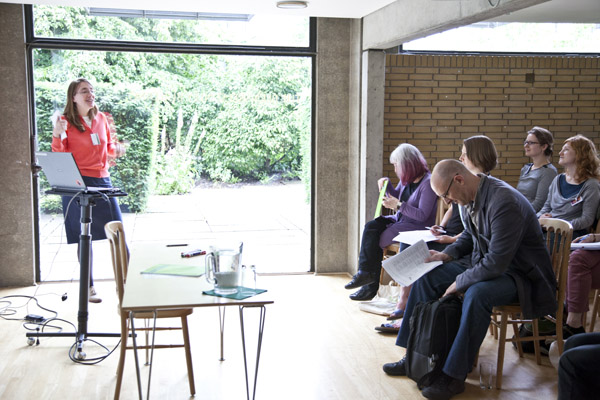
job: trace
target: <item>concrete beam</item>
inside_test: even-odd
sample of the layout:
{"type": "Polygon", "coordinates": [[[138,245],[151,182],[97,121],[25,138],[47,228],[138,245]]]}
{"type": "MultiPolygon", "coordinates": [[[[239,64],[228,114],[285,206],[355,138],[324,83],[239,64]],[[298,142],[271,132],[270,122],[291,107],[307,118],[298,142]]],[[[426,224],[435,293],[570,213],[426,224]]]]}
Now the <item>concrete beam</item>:
{"type": "Polygon", "coordinates": [[[547,0],[456,0],[452,1],[426,0],[399,0],[365,17],[363,23],[363,50],[372,49],[387,49],[403,43],[454,28],[467,25],[486,20],[548,1],[547,0]],[[490,2],[494,4],[499,3],[496,7],[490,6],[490,2]]]}

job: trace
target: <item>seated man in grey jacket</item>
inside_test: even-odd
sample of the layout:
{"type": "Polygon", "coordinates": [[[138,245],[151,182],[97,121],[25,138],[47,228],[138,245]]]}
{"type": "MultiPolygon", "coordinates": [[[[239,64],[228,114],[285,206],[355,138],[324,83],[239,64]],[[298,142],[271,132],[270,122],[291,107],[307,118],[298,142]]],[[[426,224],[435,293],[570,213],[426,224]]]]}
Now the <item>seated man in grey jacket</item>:
{"type": "MultiPolygon", "coordinates": [[[[465,230],[459,239],[442,252],[430,250],[429,261],[437,260],[445,262],[415,282],[411,291],[396,344],[406,348],[410,329],[410,318],[415,305],[420,302],[426,302],[453,293],[465,293],[459,330],[443,367],[443,374],[431,385],[424,388],[422,392],[424,397],[432,399],[446,399],[464,391],[464,382],[487,332],[493,307],[519,301],[526,318],[533,318],[556,313],[555,289],[556,283],[549,255],[544,243],[541,228],[531,204],[516,190],[501,180],[483,175],[474,175],[460,162],[453,160],[443,160],[435,166],[431,180],[432,189],[447,202],[456,202],[461,208],[465,230]],[[453,262],[463,257],[470,257],[467,263],[453,262]]],[[[383,368],[388,375],[406,375],[405,358],[398,362],[385,364],[383,368]]]]}

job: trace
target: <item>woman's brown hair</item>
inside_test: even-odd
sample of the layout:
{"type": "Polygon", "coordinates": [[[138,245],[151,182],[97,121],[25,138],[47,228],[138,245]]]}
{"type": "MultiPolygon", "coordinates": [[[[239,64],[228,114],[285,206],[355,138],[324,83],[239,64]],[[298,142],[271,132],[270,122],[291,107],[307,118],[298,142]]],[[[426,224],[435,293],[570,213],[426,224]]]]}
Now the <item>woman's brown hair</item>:
{"type": "Polygon", "coordinates": [[[497,152],[494,144],[492,140],[486,136],[481,135],[477,135],[468,138],[463,141],[463,144],[465,148],[468,159],[478,168],[486,173],[488,173],[496,167],[497,163],[497,152]]]}
{"type": "MultiPolygon", "coordinates": [[[[73,99],[80,84],[84,82],[88,84],[93,87],[93,86],[87,79],[83,78],[78,78],[70,83],[67,92],[67,102],[63,114],[68,122],[73,125],[77,127],[81,132],[85,132],[85,128],[77,111],[77,107],[73,100],[73,99]]],[[[92,120],[94,120],[98,112],[98,108],[95,104],[89,111],[87,116],[92,120]]]]}
{"type": "Polygon", "coordinates": [[[547,145],[547,147],[544,151],[544,155],[547,157],[551,157],[553,154],[553,134],[547,129],[536,126],[527,132],[527,134],[531,134],[535,136],[538,141],[540,146],[547,145]]]}
{"type": "Polygon", "coordinates": [[[592,177],[598,179],[600,178],[600,163],[594,143],[588,138],[582,135],[576,135],[565,140],[564,144],[569,143],[575,152],[576,158],[576,178],[580,181],[586,180],[592,177]]]}

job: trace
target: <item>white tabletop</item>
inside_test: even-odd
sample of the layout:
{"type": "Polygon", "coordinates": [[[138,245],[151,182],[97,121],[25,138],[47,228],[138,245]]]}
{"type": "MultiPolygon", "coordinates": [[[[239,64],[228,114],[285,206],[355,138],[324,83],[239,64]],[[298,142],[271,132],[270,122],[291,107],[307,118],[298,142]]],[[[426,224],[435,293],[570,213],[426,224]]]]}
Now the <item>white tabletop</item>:
{"type": "Polygon", "coordinates": [[[122,309],[126,311],[137,311],[194,307],[245,305],[245,306],[262,305],[273,303],[268,297],[268,292],[264,293],[242,300],[236,300],[202,294],[203,291],[211,290],[213,286],[206,279],[204,275],[199,277],[191,277],[148,274],[141,274],[141,271],[158,264],[195,265],[204,266],[205,260],[204,256],[185,258],[180,257],[182,251],[188,251],[197,248],[208,248],[208,244],[198,247],[188,245],[184,247],[167,247],[165,242],[145,242],[134,244],[130,249],[131,254],[127,279],[122,305],[122,309]]]}

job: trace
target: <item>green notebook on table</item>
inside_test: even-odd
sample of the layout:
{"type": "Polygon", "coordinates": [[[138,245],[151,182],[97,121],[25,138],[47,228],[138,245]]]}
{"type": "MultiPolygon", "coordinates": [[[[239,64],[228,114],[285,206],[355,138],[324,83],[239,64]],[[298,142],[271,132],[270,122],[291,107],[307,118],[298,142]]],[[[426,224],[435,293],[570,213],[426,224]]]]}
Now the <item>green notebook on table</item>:
{"type": "Polygon", "coordinates": [[[157,264],[141,272],[143,274],[149,274],[172,275],[176,276],[199,277],[205,273],[205,266],[175,265],[177,264],[157,264]]]}

